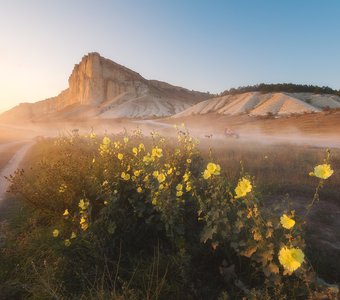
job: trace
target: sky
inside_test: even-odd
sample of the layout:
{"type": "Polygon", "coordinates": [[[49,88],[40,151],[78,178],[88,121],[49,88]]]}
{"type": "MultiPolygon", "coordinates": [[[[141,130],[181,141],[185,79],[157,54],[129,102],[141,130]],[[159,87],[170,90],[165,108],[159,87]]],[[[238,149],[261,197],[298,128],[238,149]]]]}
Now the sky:
{"type": "Polygon", "coordinates": [[[263,83],[279,83],[288,82],[317,85],[340,89],[340,1],[336,0],[219,0],[212,1],[194,0],[46,0],[0,0],[0,112],[10,108],[22,102],[33,102],[54,96],[68,87],[68,78],[74,66],[88,52],[96,52],[139,73],[147,79],[156,79],[190,89],[214,93],[219,93],[229,88],[263,83]]]}

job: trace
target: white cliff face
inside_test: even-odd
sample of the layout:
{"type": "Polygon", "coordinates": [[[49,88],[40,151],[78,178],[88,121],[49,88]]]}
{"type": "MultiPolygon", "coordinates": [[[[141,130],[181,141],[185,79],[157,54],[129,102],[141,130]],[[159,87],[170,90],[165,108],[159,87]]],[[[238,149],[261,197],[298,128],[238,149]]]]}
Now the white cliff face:
{"type": "Polygon", "coordinates": [[[99,55],[91,54],[82,58],[81,63],[75,66],[73,71],[69,79],[69,93],[68,97],[70,98],[72,102],[78,103],[86,105],[96,104],[104,101],[105,97],[104,89],[103,70],[100,60],[99,55]]]}
{"type": "Polygon", "coordinates": [[[135,97],[141,96],[143,93],[147,92],[148,88],[144,78],[142,78],[139,74],[132,71],[111,61],[101,57],[98,53],[91,53],[86,56],[84,56],[81,62],[76,65],[69,79],[69,91],[68,98],[70,98],[72,103],[79,103],[85,105],[97,105],[114,98],[123,93],[128,93],[135,97]]]}
{"type": "Polygon", "coordinates": [[[165,83],[152,80],[146,80],[139,74],[108,59],[102,57],[97,53],[90,53],[84,56],[79,64],[76,64],[68,80],[69,88],[63,91],[57,96],[31,104],[26,104],[23,106],[19,106],[6,113],[9,117],[17,112],[21,109],[20,115],[26,116],[27,119],[36,120],[52,115],[62,118],[65,111],[72,110],[77,112],[76,115],[66,112],[67,117],[82,117],[82,107],[84,108],[84,112],[83,116],[87,116],[86,111],[91,110],[91,117],[101,117],[100,115],[105,112],[107,116],[123,116],[129,117],[138,115],[137,111],[130,112],[126,110],[128,107],[135,108],[144,112],[141,117],[146,117],[148,111],[151,117],[158,116],[170,115],[170,112],[178,112],[200,101],[208,99],[208,94],[191,91],[165,83]],[[126,105],[122,106],[123,102],[130,102],[133,101],[134,105],[126,105]],[[108,110],[118,110],[122,111],[108,113],[108,110]],[[147,104],[148,108],[142,107],[147,104]],[[155,111],[151,108],[154,107],[155,111]]]}

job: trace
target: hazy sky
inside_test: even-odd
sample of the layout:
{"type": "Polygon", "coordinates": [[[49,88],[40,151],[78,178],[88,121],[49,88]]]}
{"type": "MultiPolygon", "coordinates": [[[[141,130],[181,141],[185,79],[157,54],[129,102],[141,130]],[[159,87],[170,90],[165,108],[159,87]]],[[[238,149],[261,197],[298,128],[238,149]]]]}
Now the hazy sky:
{"type": "Polygon", "coordinates": [[[261,83],[289,82],[330,86],[340,90],[340,0],[302,0],[223,0],[219,1],[181,0],[113,0],[109,1],[67,0],[0,0],[0,112],[22,102],[32,102],[56,95],[68,86],[67,80],[74,66],[86,53],[94,51],[138,72],[147,79],[157,79],[191,89],[214,92],[220,92],[231,87],[261,83]]]}

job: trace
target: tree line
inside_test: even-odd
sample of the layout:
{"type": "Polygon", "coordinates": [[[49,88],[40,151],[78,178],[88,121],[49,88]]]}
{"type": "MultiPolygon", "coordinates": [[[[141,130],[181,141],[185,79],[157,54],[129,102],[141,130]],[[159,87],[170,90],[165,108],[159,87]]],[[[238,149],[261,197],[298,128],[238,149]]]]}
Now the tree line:
{"type": "Polygon", "coordinates": [[[335,90],[327,86],[321,86],[323,87],[312,85],[306,85],[289,83],[273,84],[268,84],[263,83],[250,86],[244,86],[236,88],[232,88],[221,93],[221,96],[230,95],[234,95],[249,92],[259,92],[263,93],[278,92],[300,93],[304,93],[327,94],[332,94],[340,96],[340,90],[335,90]]]}

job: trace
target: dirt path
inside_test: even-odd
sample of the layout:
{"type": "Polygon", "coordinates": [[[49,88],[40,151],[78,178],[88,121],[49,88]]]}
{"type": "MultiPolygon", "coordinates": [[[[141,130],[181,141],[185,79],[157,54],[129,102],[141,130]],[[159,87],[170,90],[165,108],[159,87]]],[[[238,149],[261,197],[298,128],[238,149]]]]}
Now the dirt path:
{"type": "Polygon", "coordinates": [[[5,150],[6,150],[11,147],[19,144],[23,143],[23,141],[15,141],[13,142],[3,143],[1,144],[0,142],[0,154],[5,150]]]}
{"type": "MultiPolygon", "coordinates": [[[[28,142],[23,145],[14,155],[2,170],[0,170],[0,202],[4,199],[5,195],[6,192],[9,185],[8,181],[5,179],[5,175],[7,177],[15,172],[15,171],[19,166],[25,156],[27,152],[34,143],[32,142],[28,142]]],[[[1,151],[18,143],[20,142],[14,142],[12,143],[4,144],[0,145],[0,154],[1,156],[1,151]]]]}

